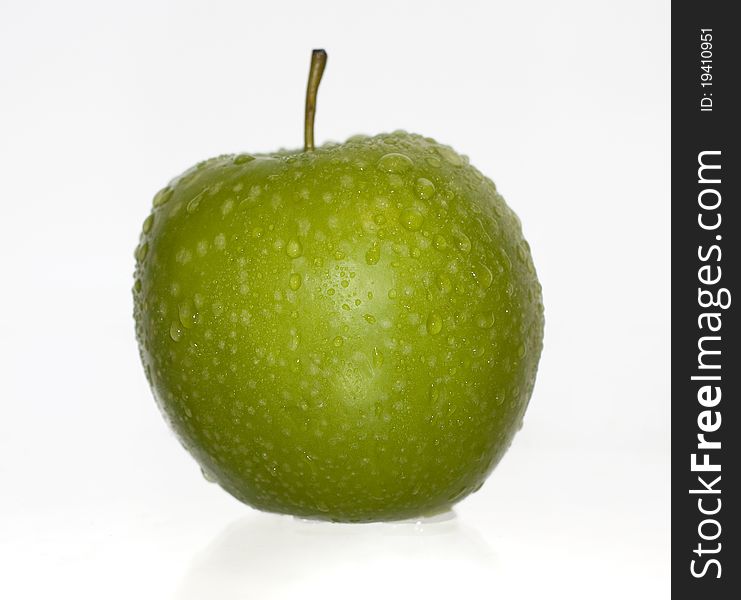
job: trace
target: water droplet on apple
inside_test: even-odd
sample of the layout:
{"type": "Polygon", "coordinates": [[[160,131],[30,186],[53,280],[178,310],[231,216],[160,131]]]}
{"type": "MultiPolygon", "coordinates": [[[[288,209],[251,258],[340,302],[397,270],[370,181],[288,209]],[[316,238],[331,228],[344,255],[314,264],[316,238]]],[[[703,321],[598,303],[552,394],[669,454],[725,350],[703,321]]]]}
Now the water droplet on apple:
{"type": "Polygon", "coordinates": [[[221,250],[225,248],[226,242],[226,238],[225,236],[222,232],[221,234],[217,234],[214,238],[214,245],[217,249],[221,250]]]}
{"type": "Polygon", "coordinates": [[[202,198],[202,194],[199,194],[190,200],[186,206],[186,211],[190,214],[194,213],[198,208],[202,198]]]}
{"type": "Polygon", "coordinates": [[[342,346],[344,342],[342,336],[336,336],[333,341],[333,343],[334,347],[338,348],[342,346]]]}
{"type": "Polygon", "coordinates": [[[419,197],[424,200],[428,200],[434,196],[436,191],[435,185],[428,179],[424,178],[419,178],[416,183],[416,190],[419,197]]]}
{"type": "Polygon", "coordinates": [[[502,249],[501,252],[501,256],[502,264],[505,270],[506,271],[510,271],[512,267],[512,263],[510,258],[506,250],[502,249]]]}
{"type": "Polygon", "coordinates": [[[158,207],[163,205],[167,203],[171,198],[173,194],[173,190],[168,186],[161,190],[154,196],[153,201],[153,207],[158,207]]]}
{"type": "Polygon", "coordinates": [[[370,324],[374,324],[376,323],[376,319],[373,315],[369,314],[364,314],[363,316],[364,320],[370,324]]]}
{"type": "Polygon", "coordinates": [[[491,328],[494,324],[495,319],[493,313],[489,312],[485,312],[477,314],[475,322],[477,326],[483,329],[487,329],[491,328]]]}
{"type": "Polygon", "coordinates": [[[430,156],[426,158],[427,163],[431,166],[435,168],[436,168],[440,167],[442,163],[440,159],[434,156],[430,156]]]}
{"type": "Polygon", "coordinates": [[[426,326],[428,333],[432,335],[436,335],[440,333],[442,329],[443,325],[442,319],[440,315],[435,312],[431,312],[428,317],[427,321],[426,326]]]}
{"type": "Polygon", "coordinates": [[[297,291],[301,287],[302,283],[302,276],[298,273],[292,273],[289,278],[289,286],[293,291],[297,291]]]}
{"type": "Polygon", "coordinates": [[[465,158],[458,154],[451,148],[447,146],[439,146],[435,149],[445,161],[453,166],[458,167],[463,166],[466,162],[465,158]]]}
{"type": "Polygon", "coordinates": [[[242,154],[236,155],[233,159],[233,163],[237,165],[244,164],[255,160],[255,157],[249,154],[243,153],[242,154]]]}
{"type": "Polygon", "coordinates": [[[403,173],[409,170],[413,165],[412,160],[407,156],[401,153],[388,153],[382,157],[378,162],[378,167],[380,170],[392,173],[403,173]]]}
{"type": "Polygon", "coordinates": [[[456,231],[453,235],[458,249],[465,254],[470,253],[472,245],[469,237],[464,233],[460,231],[456,231]]]}
{"type": "Polygon", "coordinates": [[[201,467],[201,473],[203,477],[207,482],[212,483],[216,483],[217,481],[215,477],[209,472],[205,469],[201,467]]]}
{"type": "Polygon", "coordinates": [[[439,234],[435,234],[433,238],[433,244],[434,248],[440,251],[444,251],[448,246],[447,241],[443,235],[439,234]]]}
{"type": "Polygon", "coordinates": [[[368,249],[365,255],[365,260],[368,265],[374,265],[378,263],[380,259],[380,246],[378,242],[374,242],[372,246],[368,249]]]}
{"type": "Polygon", "coordinates": [[[487,289],[491,286],[493,279],[493,275],[490,269],[485,265],[481,263],[477,263],[472,266],[471,273],[472,275],[478,283],[483,289],[487,289]]]}
{"type": "Polygon", "coordinates": [[[381,351],[377,347],[373,347],[372,358],[374,367],[378,368],[382,366],[384,361],[384,357],[381,351]]]}
{"type": "Polygon", "coordinates": [[[517,254],[521,261],[527,262],[528,258],[530,255],[530,248],[528,243],[524,239],[518,243],[517,250],[517,254]]]}
{"type": "Polygon", "coordinates": [[[171,324],[169,332],[171,339],[175,342],[177,342],[181,339],[182,333],[181,325],[174,321],[171,324]]]}
{"type": "Polygon", "coordinates": [[[198,322],[198,315],[190,301],[187,300],[179,304],[178,310],[179,318],[182,326],[188,329],[192,328],[198,322]]]}
{"type": "Polygon", "coordinates": [[[133,288],[134,292],[138,293],[141,291],[142,285],[141,280],[137,278],[135,281],[133,288]]]}
{"type": "Polygon", "coordinates": [[[525,344],[523,342],[518,348],[518,356],[520,359],[524,358],[527,354],[527,348],[525,344]]]}
{"type": "Polygon", "coordinates": [[[295,238],[291,238],[286,245],[286,253],[288,257],[293,258],[297,258],[302,255],[303,249],[300,241],[295,238]]]}
{"type": "Polygon", "coordinates": [[[147,241],[138,246],[135,252],[135,257],[138,262],[142,262],[145,258],[148,252],[149,247],[147,241]]]}
{"type": "Polygon", "coordinates": [[[443,273],[438,273],[436,280],[438,288],[441,292],[446,294],[452,292],[452,284],[448,276],[443,273]]]}
{"type": "Polygon", "coordinates": [[[401,214],[401,223],[404,228],[410,231],[418,231],[422,226],[424,218],[416,209],[406,209],[401,214]]]}
{"type": "Polygon", "coordinates": [[[393,300],[397,298],[397,294],[398,295],[396,290],[392,288],[388,291],[387,296],[389,299],[393,300]]]}
{"type": "Polygon", "coordinates": [[[428,395],[430,403],[434,406],[437,405],[439,399],[440,393],[438,388],[435,383],[431,383],[429,387],[428,395]]]}
{"type": "Polygon", "coordinates": [[[154,212],[147,217],[143,223],[142,227],[142,231],[144,234],[148,234],[151,230],[153,225],[154,219],[154,212]]]}

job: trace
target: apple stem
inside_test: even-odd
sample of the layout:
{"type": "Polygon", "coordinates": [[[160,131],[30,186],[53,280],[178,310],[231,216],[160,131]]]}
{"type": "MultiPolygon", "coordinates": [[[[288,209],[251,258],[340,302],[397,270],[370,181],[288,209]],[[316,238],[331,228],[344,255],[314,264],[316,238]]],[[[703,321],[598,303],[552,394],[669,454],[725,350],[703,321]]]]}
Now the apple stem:
{"type": "Polygon", "coordinates": [[[315,149],[314,138],[314,124],[316,109],[316,102],[318,89],[325,67],[327,59],[327,54],[325,50],[321,49],[314,49],[312,52],[309,76],[307,88],[305,110],[304,151],[312,151],[315,149]]]}

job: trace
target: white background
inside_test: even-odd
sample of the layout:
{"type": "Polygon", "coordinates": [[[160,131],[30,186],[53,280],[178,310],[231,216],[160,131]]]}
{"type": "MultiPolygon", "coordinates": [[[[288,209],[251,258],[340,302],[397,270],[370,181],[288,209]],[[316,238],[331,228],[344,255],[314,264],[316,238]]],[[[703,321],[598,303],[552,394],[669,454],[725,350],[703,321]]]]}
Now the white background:
{"type": "Polygon", "coordinates": [[[97,599],[390,598],[666,598],[669,591],[669,2],[650,1],[324,2],[3,1],[0,10],[0,495],[0,597],[97,599]],[[430,135],[469,155],[473,164],[493,178],[524,224],[544,289],[547,332],[538,380],[523,431],[483,489],[457,506],[453,517],[440,522],[355,525],[320,524],[258,513],[205,482],[159,416],[139,364],[131,316],[132,252],[155,190],[200,159],[225,152],[264,151],[301,145],[305,81],[312,47],[326,47],[330,56],[319,98],[317,137],[320,141],[402,128],[430,135]]]}

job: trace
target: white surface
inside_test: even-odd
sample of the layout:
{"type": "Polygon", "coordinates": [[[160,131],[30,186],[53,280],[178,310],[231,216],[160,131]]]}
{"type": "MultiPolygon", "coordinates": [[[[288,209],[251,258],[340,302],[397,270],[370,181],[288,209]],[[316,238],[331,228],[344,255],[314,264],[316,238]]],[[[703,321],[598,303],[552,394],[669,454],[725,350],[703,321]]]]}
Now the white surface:
{"type": "Polygon", "coordinates": [[[0,195],[0,371],[0,598],[147,599],[489,597],[516,598],[663,598],[669,595],[669,3],[630,0],[625,2],[320,2],[17,2],[0,6],[0,161],[3,183],[0,195]],[[153,193],[170,178],[198,160],[224,152],[268,150],[301,144],[303,97],[310,49],[321,45],[330,52],[316,117],[318,140],[406,128],[449,142],[492,178],[522,219],[545,291],[546,339],[538,382],[523,431],[483,489],[456,507],[456,517],[439,523],[351,526],[320,524],[256,513],[202,480],[195,464],[172,438],[155,408],[138,361],[131,315],[132,253],[153,193]]]}

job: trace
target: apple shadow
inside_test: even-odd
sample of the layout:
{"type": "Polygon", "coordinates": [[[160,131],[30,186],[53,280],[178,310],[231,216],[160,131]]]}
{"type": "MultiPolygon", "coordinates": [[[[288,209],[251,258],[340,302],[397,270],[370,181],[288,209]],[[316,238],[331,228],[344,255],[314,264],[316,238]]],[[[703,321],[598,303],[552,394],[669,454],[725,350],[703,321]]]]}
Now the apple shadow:
{"type": "Polygon", "coordinates": [[[495,553],[476,530],[463,522],[452,510],[438,515],[420,520],[363,524],[348,524],[306,520],[287,516],[256,512],[232,522],[205,548],[196,555],[178,586],[174,598],[180,600],[315,597],[322,597],[322,593],[334,590],[348,597],[381,594],[392,597],[399,591],[399,581],[408,582],[410,591],[419,591],[419,584],[438,590],[452,586],[448,574],[453,562],[458,576],[467,574],[477,579],[489,576],[496,565],[495,553]]]}

